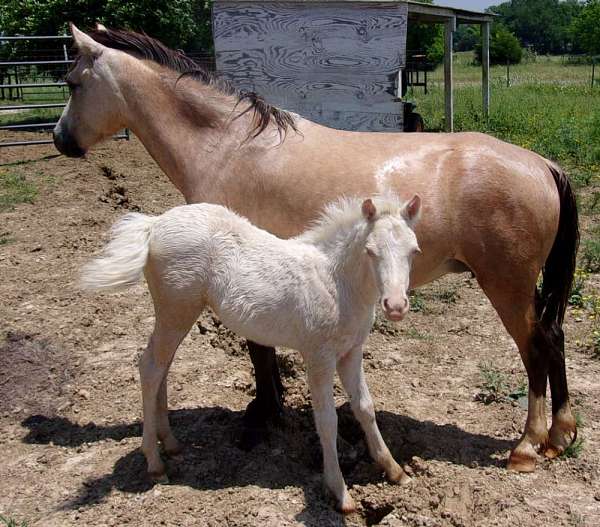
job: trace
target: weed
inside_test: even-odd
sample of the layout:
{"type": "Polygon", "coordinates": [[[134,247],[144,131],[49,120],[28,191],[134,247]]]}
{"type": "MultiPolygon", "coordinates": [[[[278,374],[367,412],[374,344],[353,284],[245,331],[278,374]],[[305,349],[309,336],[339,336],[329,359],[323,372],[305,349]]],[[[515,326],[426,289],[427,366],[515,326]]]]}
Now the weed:
{"type": "Polygon", "coordinates": [[[481,391],[476,395],[475,399],[486,404],[516,401],[526,396],[528,392],[528,386],[526,380],[521,380],[516,387],[511,387],[505,374],[496,368],[493,364],[487,363],[481,363],[479,366],[480,374],[482,381],[480,385],[481,391]]]}
{"type": "Polygon", "coordinates": [[[0,521],[4,527],[27,527],[28,525],[26,521],[24,520],[20,523],[19,523],[15,520],[13,518],[9,518],[2,515],[0,515],[0,521]]]}
{"type": "Polygon", "coordinates": [[[578,438],[562,452],[561,457],[568,458],[578,458],[581,454],[583,450],[584,444],[584,438],[578,438]]]}
{"type": "Polygon", "coordinates": [[[600,272],[600,234],[596,230],[593,234],[591,239],[584,241],[582,245],[581,258],[582,263],[586,271],[594,273],[600,272]]]}
{"type": "Polygon", "coordinates": [[[424,298],[422,294],[418,291],[412,291],[410,294],[410,307],[411,311],[416,312],[424,312],[426,308],[424,298]]]}
{"type": "Polygon", "coordinates": [[[11,233],[6,232],[4,233],[0,233],[0,246],[6,245],[14,241],[9,235],[11,233]]]}
{"type": "Polygon", "coordinates": [[[22,203],[33,203],[37,193],[37,189],[31,184],[27,182],[23,176],[17,175],[12,173],[0,171],[0,212],[13,210],[15,205],[22,203]]]}
{"type": "Polygon", "coordinates": [[[577,268],[574,275],[574,278],[570,296],[568,301],[570,305],[581,308],[585,307],[584,294],[584,289],[588,276],[588,274],[585,269],[577,268]]]}
{"type": "Polygon", "coordinates": [[[429,341],[433,340],[433,337],[427,333],[422,333],[414,327],[408,327],[404,333],[407,337],[413,339],[418,340],[429,341]]]}
{"type": "Polygon", "coordinates": [[[434,296],[438,298],[442,302],[447,304],[451,304],[455,303],[459,297],[458,292],[456,288],[449,288],[436,293],[434,296]]]}

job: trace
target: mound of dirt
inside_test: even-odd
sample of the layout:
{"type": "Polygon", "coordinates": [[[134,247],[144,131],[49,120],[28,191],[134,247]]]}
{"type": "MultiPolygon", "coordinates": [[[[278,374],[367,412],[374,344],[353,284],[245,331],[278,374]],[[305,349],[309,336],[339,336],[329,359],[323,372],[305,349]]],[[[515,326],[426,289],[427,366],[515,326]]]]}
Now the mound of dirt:
{"type": "Polygon", "coordinates": [[[65,400],[64,395],[64,388],[73,373],[66,355],[62,353],[46,339],[39,339],[34,335],[22,332],[14,332],[8,331],[5,336],[4,341],[0,346],[0,371],[4,372],[0,385],[0,413],[13,413],[24,411],[29,414],[35,413],[52,414],[58,409],[65,400]]]}

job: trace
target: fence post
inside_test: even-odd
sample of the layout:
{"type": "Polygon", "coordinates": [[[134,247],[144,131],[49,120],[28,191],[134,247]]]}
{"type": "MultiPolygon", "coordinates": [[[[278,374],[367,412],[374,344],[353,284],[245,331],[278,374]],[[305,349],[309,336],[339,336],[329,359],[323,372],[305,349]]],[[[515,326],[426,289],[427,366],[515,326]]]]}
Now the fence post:
{"type": "Polygon", "coordinates": [[[592,69],[591,82],[591,86],[592,90],[594,88],[595,78],[595,57],[592,57],[592,69]]]}
{"type": "Polygon", "coordinates": [[[506,66],[506,84],[507,88],[510,87],[510,62],[508,58],[507,57],[506,66]]]}

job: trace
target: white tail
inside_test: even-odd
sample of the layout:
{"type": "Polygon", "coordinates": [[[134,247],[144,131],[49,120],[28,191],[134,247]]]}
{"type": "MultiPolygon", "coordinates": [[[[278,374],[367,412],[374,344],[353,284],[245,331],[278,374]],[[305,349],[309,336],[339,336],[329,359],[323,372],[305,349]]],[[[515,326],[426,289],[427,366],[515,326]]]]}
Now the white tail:
{"type": "Polygon", "coordinates": [[[102,256],[92,261],[83,268],[80,283],[81,289],[90,290],[122,289],[133,285],[141,281],[149,250],[149,241],[152,224],[159,218],[137,213],[129,213],[116,223],[111,230],[111,239],[104,249],[102,256]]]}

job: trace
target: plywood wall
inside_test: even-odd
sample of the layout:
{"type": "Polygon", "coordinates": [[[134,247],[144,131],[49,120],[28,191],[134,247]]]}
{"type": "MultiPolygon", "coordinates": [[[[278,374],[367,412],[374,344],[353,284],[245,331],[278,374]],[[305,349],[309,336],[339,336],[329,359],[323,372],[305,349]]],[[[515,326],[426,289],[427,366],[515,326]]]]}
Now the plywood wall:
{"type": "Polygon", "coordinates": [[[407,7],[406,3],[346,2],[282,2],[218,1],[213,5],[213,29],[217,67],[237,88],[258,92],[270,102],[326,125],[346,130],[402,131],[402,103],[395,101],[397,72],[405,66],[407,7]]]}

